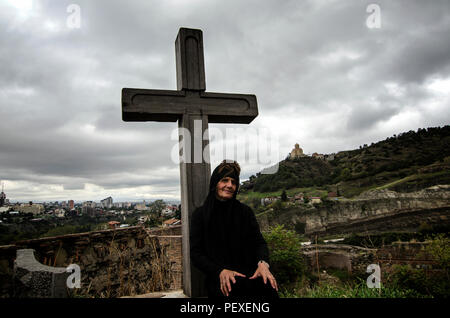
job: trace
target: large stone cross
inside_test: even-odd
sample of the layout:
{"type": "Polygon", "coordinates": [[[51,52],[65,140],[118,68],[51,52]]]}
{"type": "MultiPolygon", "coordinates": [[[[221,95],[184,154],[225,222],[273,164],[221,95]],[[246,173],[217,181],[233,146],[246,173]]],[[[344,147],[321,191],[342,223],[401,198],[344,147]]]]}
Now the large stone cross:
{"type": "Polygon", "coordinates": [[[209,181],[211,173],[209,151],[205,147],[209,145],[208,123],[236,123],[249,124],[258,114],[256,96],[252,95],[217,93],[206,92],[202,30],[180,28],[178,35],[175,42],[176,56],[177,90],[161,90],[122,88],[122,117],[124,121],[141,121],[178,122],[180,141],[183,152],[180,157],[181,200],[183,268],[183,291],[189,297],[201,297],[207,295],[202,283],[202,274],[190,262],[189,239],[190,221],[193,210],[202,205],[208,193],[209,181]]]}

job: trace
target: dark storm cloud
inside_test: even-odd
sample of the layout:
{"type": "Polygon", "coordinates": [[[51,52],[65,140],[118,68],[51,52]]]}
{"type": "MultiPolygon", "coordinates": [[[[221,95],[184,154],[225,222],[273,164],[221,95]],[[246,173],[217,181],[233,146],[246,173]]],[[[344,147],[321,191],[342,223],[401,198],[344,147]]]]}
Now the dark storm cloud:
{"type": "MultiPolygon", "coordinates": [[[[74,1],[34,1],[32,11],[19,10],[6,2],[1,4],[0,23],[0,179],[62,185],[65,190],[79,191],[90,183],[108,189],[121,189],[148,186],[173,194],[179,191],[178,163],[171,161],[171,152],[177,141],[170,139],[177,123],[126,123],[121,120],[121,88],[128,87],[163,89],[176,89],[175,54],[174,41],[180,26],[203,29],[207,91],[216,92],[251,93],[257,95],[260,115],[252,125],[257,128],[268,122],[284,122],[271,128],[282,131],[281,152],[287,152],[300,137],[309,149],[331,152],[382,139],[399,132],[385,126],[396,117],[398,130],[447,124],[449,120],[448,99],[442,98],[442,103],[432,104],[437,95],[427,88],[431,80],[450,78],[450,43],[447,39],[450,29],[450,5],[448,1],[378,1],[381,11],[382,25],[380,29],[369,29],[366,24],[368,1],[138,1],[76,1],[81,9],[81,29],[67,29],[67,7],[74,1]],[[409,124],[410,118],[402,120],[405,113],[415,114],[416,122],[409,124]],[[297,126],[296,120],[302,121],[303,127],[297,126]]],[[[37,193],[22,189],[27,196],[37,193]]],[[[260,170],[243,173],[249,176],[260,170]]],[[[24,198],[18,191],[16,197],[24,198]]]]}

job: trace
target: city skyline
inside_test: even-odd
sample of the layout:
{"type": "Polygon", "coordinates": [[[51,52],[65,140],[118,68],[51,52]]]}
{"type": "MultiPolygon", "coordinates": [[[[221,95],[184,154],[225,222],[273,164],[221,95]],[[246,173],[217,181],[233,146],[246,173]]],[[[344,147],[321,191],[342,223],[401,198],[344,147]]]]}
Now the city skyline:
{"type": "MultiPolygon", "coordinates": [[[[64,202],[68,205],[70,200],[53,200],[45,201],[39,200],[35,201],[29,200],[11,200],[11,199],[7,197],[5,198],[9,201],[9,205],[13,205],[17,203],[24,204],[31,202],[34,204],[49,204],[56,203],[61,204],[64,202]]],[[[166,203],[172,204],[173,203],[180,203],[180,200],[171,200],[157,199],[153,200],[143,199],[140,200],[138,199],[134,200],[114,200],[113,205],[116,204],[122,204],[127,203],[136,204],[145,202],[146,204],[150,204],[158,200],[162,200],[166,203]]],[[[98,199],[100,200],[73,200],[75,205],[79,205],[88,202],[93,202],[99,205],[101,204],[102,199],[98,199]]]]}

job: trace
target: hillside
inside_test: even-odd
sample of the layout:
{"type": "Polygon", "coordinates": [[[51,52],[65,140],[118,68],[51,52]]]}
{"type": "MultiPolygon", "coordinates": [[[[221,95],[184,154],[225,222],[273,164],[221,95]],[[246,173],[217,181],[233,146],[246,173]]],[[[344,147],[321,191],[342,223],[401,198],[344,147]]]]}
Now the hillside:
{"type": "Polygon", "coordinates": [[[242,197],[248,197],[251,192],[259,193],[278,192],[295,188],[305,188],[312,187],[328,191],[336,191],[339,195],[351,198],[369,189],[388,189],[400,192],[407,192],[416,191],[437,184],[450,184],[450,125],[442,127],[435,127],[402,133],[370,145],[363,145],[358,149],[340,152],[335,155],[334,160],[329,161],[308,157],[291,160],[287,159],[280,162],[277,173],[268,175],[259,173],[252,177],[241,186],[241,193],[242,197]]]}
{"type": "Polygon", "coordinates": [[[327,162],[322,160],[318,160],[308,157],[291,160],[285,160],[280,162],[278,171],[274,174],[257,174],[256,178],[251,177],[251,182],[244,185],[244,189],[253,189],[253,191],[262,192],[270,192],[282,189],[288,189],[298,187],[302,187],[319,186],[327,184],[332,181],[333,166],[327,162]]]}

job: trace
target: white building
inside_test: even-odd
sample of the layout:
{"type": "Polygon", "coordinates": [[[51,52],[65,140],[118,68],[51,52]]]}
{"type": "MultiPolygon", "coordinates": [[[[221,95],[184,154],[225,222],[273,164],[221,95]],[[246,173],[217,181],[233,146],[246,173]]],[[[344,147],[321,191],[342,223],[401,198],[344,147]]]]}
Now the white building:
{"type": "Polygon", "coordinates": [[[27,204],[22,204],[18,207],[17,208],[18,211],[24,213],[28,213],[39,214],[43,212],[44,210],[44,206],[41,204],[33,204],[25,203],[27,204]]]}
{"type": "Polygon", "coordinates": [[[162,215],[165,216],[169,216],[174,215],[177,209],[177,206],[170,205],[166,205],[168,206],[165,206],[163,210],[161,212],[162,215]]]}
{"type": "Polygon", "coordinates": [[[63,209],[56,209],[54,213],[55,216],[61,218],[65,217],[65,210],[63,209]]]}
{"type": "Polygon", "coordinates": [[[6,212],[11,208],[7,207],[0,207],[0,213],[5,212],[6,212]]]}
{"type": "Polygon", "coordinates": [[[113,207],[113,201],[112,197],[107,197],[109,198],[106,198],[102,200],[101,199],[101,204],[102,208],[107,208],[109,209],[113,207]]]}

